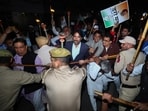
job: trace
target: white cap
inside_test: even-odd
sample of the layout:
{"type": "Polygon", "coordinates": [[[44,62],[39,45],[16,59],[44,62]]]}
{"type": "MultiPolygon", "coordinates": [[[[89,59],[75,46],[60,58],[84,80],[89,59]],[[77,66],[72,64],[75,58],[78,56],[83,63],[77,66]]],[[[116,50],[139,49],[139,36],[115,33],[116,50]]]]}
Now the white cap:
{"type": "Polygon", "coordinates": [[[136,39],[134,37],[130,36],[125,36],[124,39],[118,41],[121,43],[129,43],[135,45],[136,45],[136,39]]]}

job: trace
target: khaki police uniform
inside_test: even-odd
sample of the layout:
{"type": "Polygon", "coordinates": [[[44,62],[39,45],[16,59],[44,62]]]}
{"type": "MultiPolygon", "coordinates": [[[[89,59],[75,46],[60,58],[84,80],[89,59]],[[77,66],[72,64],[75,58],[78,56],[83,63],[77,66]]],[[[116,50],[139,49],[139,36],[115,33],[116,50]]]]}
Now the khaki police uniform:
{"type": "MultiPolygon", "coordinates": [[[[126,78],[127,76],[122,73],[121,70],[122,72],[123,68],[124,68],[128,65],[127,64],[131,63],[134,55],[136,51],[136,49],[134,48],[130,48],[130,49],[123,51],[120,52],[118,57],[117,57],[115,62],[114,69],[115,73],[120,74],[120,71],[121,73],[121,86],[119,92],[119,98],[129,101],[133,101],[134,99],[138,94],[140,90],[140,75],[136,76],[129,76],[128,80],[126,80],[126,78]]],[[[142,64],[140,63],[144,63],[145,59],[145,57],[144,53],[140,52],[136,60],[135,65],[142,64]]],[[[126,109],[124,108],[122,109],[121,107],[121,110],[119,106],[119,111],[122,111],[126,109]]]]}
{"type": "MultiPolygon", "coordinates": [[[[86,76],[86,72],[85,68],[79,68],[73,69],[68,65],[63,65],[58,68],[50,68],[49,70],[45,71],[44,75],[42,79],[42,83],[45,84],[46,88],[46,91],[48,99],[48,111],[79,111],[80,109],[81,91],[82,83],[86,76]]],[[[57,49],[52,49],[50,52],[52,58],[62,58],[67,56],[71,54],[70,53],[67,49],[61,48],[55,48],[57,49]]]]}

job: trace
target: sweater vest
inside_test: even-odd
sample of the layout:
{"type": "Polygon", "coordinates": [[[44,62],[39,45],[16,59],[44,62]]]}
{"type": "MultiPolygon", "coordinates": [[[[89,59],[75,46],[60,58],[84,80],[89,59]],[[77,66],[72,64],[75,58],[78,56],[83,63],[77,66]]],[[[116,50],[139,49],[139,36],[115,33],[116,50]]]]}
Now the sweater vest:
{"type": "MultiPolygon", "coordinates": [[[[35,63],[35,61],[37,54],[30,52],[26,52],[28,53],[24,55],[22,59],[22,64],[29,64],[27,65],[31,64],[34,65],[35,63]]],[[[27,94],[35,91],[36,90],[40,89],[42,86],[42,84],[40,83],[31,83],[33,84],[28,84],[23,86],[25,90],[26,95],[27,94]]],[[[31,73],[37,73],[36,67],[32,67],[24,66],[24,71],[31,73]]]]}

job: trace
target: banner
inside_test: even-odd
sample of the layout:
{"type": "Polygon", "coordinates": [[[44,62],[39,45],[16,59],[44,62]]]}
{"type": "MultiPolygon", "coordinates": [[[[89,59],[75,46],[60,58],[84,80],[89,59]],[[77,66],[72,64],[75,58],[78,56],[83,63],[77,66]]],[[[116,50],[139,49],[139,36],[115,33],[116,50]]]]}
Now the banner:
{"type": "Polygon", "coordinates": [[[129,19],[129,10],[128,1],[125,1],[120,3],[105,9],[100,11],[101,13],[101,15],[106,29],[107,28],[113,26],[116,24],[117,24],[121,23],[129,19]]]}

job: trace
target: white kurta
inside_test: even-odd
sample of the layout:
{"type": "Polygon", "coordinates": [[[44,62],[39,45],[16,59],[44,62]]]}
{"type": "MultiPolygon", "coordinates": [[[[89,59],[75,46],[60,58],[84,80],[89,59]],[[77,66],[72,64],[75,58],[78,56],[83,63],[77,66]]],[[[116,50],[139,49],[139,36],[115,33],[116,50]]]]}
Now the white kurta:
{"type": "Polygon", "coordinates": [[[43,65],[47,65],[47,64],[51,63],[51,57],[49,53],[49,51],[53,49],[54,48],[56,48],[51,46],[45,45],[43,45],[43,46],[39,48],[39,49],[35,51],[36,55],[37,53],[38,55],[41,59],[43,65]]]}

